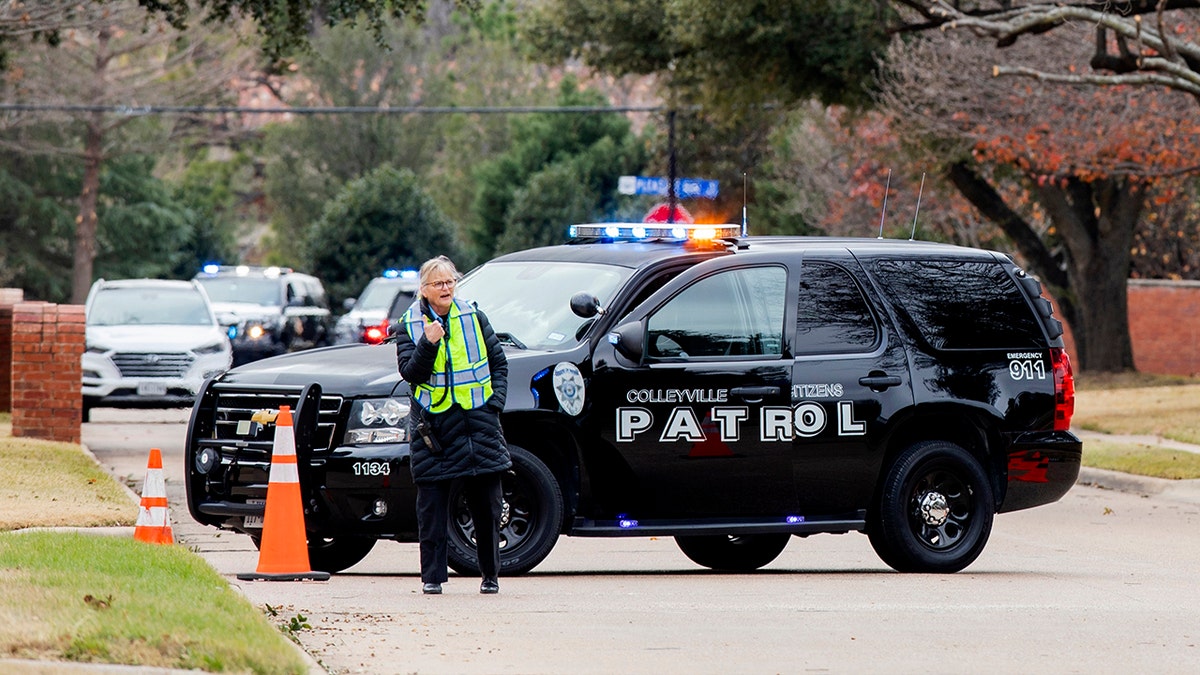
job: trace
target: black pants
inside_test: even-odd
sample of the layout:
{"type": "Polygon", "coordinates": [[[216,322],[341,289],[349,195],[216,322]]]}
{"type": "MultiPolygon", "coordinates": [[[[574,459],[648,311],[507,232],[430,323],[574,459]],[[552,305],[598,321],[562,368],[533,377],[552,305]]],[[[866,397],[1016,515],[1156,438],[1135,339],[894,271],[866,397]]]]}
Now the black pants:
{"type": "MultiPolygon", "coordinates": [[[[451,480],[418,483],[416,504],[420,549],[421,575],[423,583],[441,583],[447,581],[447,546],[449,522],[449,497],[451,480]]],[[[502,505],[501,472],[462,478],[464,494],[474,524],[479,566],[483,578],[497,578],[499,569],[499,523],[502,505]]]]}

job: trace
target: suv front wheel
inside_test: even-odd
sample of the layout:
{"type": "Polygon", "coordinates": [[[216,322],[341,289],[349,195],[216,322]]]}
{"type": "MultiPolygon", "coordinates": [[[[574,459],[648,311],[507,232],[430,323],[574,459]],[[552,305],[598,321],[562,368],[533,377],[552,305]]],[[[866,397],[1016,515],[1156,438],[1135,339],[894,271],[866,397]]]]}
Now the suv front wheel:
{"type": "Polygon", "coordinates": [[[927,441],[912,445],[899,455],[883,482],[876,512],[868,529],[870,542],[881,559],[900,572],[951,573],[963,569],[977,558],[987,541],[993,521],[994,504],[990,482],[977,460],[962,447],[946,441],[927,441]]]}
{"type": "MultiPolygon", "coordinates": [[[[555,544],[561,531],[564,510],[562,493],[554,474],[537,456],[518,446],[509,445],[513,467],[502,477],[503,503],[499,535],[501,575],[517,575],[526,573],[546,558],[555,544]]],[[[475,545],[475,526],[459,481],[454,481],[449,495],[451,520],[448,542],[448,565],[458,573],[473,576],[479,574],[478,555],[475,545]]]]}

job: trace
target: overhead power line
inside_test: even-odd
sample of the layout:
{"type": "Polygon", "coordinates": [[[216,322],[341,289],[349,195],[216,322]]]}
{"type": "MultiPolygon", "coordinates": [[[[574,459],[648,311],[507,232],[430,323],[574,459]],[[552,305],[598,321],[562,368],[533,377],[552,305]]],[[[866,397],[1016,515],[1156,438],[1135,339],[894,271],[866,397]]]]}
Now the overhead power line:
{"type": "Polygon", "coordinates": [[[363,106],[297,107],[191,106],[56,104],[0,103],[0,111],[41,112],[109,113],[130,116],[155,115],[234,114],[281,114],[304,115],[375,114],[503,114],[561,113],[660,112],[666,110],[665,106],[430,106],[379,107],[363,106]]]}

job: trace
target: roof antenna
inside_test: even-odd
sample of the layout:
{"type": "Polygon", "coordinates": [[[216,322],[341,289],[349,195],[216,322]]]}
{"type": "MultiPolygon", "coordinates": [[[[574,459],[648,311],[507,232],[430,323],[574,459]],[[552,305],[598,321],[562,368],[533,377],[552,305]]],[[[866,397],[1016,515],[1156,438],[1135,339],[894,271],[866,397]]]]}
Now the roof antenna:
{"type": "Polygon", "coordinates": [[[742,221],[742,227],[741,236],[745,238],[748,234],[747,211],[747,175],[745,171],[743,174],[743,198],[742,221]]]}
{"type": "Polygon", "coordinates": [[[919,210],[921,199],[923,192],[923,187],[925,180],[925,172],[923,172],[918,197],[912,230],[909,241],[912,241],[915,236],[915,230],[917,223],[917,215],[919,214],[919,210]]]}
{"type": "Polygon", "coordinates": [[[882,239],[884,221],[886,214],[886,209],[888,194],[890,187],[891,168],[890,170],[889,168],[887,180],[885,187],[885,193],[883,201],[883,208],[882,208],[878,239],[882,239]]]}

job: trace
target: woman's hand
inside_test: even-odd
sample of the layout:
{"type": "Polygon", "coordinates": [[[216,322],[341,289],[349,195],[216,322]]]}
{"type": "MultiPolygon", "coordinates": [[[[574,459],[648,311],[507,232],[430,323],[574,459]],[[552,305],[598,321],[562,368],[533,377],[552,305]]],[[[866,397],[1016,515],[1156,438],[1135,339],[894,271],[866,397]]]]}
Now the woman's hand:
{"type": "Polygon", "coordinates": [[[424,325],[424,334],[427,340],[428,340],[436,345],[445,334],[445,331],[439,321],[426,321],[424,325]]]}

